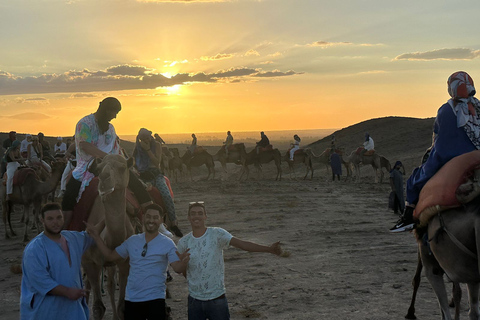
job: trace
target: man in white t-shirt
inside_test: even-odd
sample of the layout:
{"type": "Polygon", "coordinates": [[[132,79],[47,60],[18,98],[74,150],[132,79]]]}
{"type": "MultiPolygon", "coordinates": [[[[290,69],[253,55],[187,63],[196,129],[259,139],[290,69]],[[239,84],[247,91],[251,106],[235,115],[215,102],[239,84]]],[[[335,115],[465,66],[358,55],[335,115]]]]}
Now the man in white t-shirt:
{"type": "Polygon", "coordinates": [[[282,252],[279,241],[269,246],[265,246],[235,238],[228,232],[222,228],[212,227],[206,227],[205,223],[207,216],[203,202],[191,202],[189,208],[188,215],[188,219],[193,230],[178,241],[178,251],[182,254],[190,253],[190,256],[186,272],[189,292],[188,303],[188,320],[221,320],[230,319],[227,300],[225,296],[223,251],[230,245],[246,251],[255,252],[268,252],[279,256],[282,252]]]}
{"type": "Polygon", "coordinates": [[[54,149],[55,157],[64,157],[67,150],[66,144],[63,142],[63,138],[59,136],[58,138],[57,136],[57,142],[54,146],[54,149]]]}

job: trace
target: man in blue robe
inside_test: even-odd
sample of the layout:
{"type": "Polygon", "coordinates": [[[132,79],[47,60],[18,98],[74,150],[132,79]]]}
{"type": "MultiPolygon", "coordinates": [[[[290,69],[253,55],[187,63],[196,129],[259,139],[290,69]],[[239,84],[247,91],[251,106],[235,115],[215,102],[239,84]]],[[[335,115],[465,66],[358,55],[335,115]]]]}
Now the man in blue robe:
{"type": "Polygon", "coordinates": [[[83,253],[95,242],[86,232],[62,231],[64,220],[60,205],[56,203],[48,203],[41,209],[41,220],[45,230],[32,240],[26,247],[24,251],[22,264],[23,274],[21,286],[20,319],[67,319],[72,320],[89,319],[89,311],[86,301],[87,292],[83,287],[81,267],[81,260],[83,253]]]}

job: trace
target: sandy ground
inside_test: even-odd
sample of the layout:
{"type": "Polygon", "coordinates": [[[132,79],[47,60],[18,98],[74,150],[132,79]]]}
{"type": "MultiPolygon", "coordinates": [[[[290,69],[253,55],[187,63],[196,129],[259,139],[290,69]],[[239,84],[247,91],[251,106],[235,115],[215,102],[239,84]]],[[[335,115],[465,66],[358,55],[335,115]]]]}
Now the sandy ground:
{"type": "MultiPolygon", "coordinates": [[[[225,228],[237,237],[268,245],[279,240],[291,256],[281,257],[258,253],[249,253],[233,248],[225,250],[226,286],[232,319],[375,319],[404,319],[411,299],[411,282],[416,266],[416,243],[411,233],[391,234],[387,231],[398,218],[387,207],[387,200],[390,189],[387,183],[375,184],[370,170],[364,172],[362,183],[330,181],[325,170],[317,170],[313,181],[293,180],[286,173],[282,181],[273,181],[273,172],[270,168],[263,179],[256,179],[254,173],[249,181],[237,182],[239,167],[228,167],[231,172],[228,182],[219,180],[221,175],[217,166],[217,176],[215,181],[198,180],[193,183],[186,180],[173,185],[180,227],[185,232],[191,230],[185,215],[189,201],[205,201],[208,212],[208,224],[225,228]]],[[[20,263],[22,252],[20,214],[12,218],[19,237],[5,240],[3,226],[0,231],[0,319],[19,319],[19,300],[21,275],[12,273],[11,266],[20,263]]],[[[417,300],[417,319],[440,319],[440,313],[434,293],[423,276],[417,300]]],[[[169,286],[173,297],[166,302],[172,309],[174,319],[187,319],[187,286],[182,276],[174,274],[174,279],[169,286]]],[[[462,302],[462,317],[467,318],[468,307],[465,297],[462,302]]],[[[206,175],[206,169],[201,168],[194,172],[196,179],[206,175]]],[[[106,320],[112,316],[108,310],[106,320]]]]}

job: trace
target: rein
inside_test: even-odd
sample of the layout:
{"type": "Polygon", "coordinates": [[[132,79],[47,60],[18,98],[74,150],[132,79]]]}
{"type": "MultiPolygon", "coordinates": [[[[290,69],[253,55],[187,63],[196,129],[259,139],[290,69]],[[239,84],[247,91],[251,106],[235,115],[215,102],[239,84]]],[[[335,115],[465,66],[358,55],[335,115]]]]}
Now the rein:
{"type": "Polygon", "coordinates": [[[435,234],[432,238],[428,239],[428,242],[431,242],[435,238],[437,242],[438,240],[438,236],[441,232],[445,232],[449,237],[454,244],[466,254],[471,257],[475,259],[477,259],[477,255],[460,242],[446,227],[444,222],[443,217],[439,212],[438,215],[440,222],[440,227],[435,233],[435,234]]]}

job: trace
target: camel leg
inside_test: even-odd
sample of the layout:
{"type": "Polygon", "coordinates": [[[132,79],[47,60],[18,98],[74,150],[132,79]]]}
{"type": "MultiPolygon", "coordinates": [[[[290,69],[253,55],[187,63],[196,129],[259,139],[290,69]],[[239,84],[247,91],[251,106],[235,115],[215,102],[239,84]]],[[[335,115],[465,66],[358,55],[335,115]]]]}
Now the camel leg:
{"type": "Polygon", "coordinates": [[[82,261],[82,265],[92,289],[93,295],[92,318],[96,320],[102,319],[105,313],[106,308],[102,301],[101,297],[100,282],[100,277],[102,266],[96,264],[91,260],[86,263],[82,261]]]}
{"type": "Polygon", "coordinates": [[[425,267],[425,274],[435,293],[441,310],[442,316],[442,320],[452,320],[451,315],[449,310],[448,299],[445,287],[443,276],[444,272],[441,268],[437,267],[431,263],[427,246],[422,246],[421,251],[422,261],[425,267]]]}
{"type": "Polygon", "coordinates": [[[125,293],[129,271],[129,266],[130,268],[128,261],[123,261],[120,263],[118,263],[119,273],[119,278],[118,276],[119,284],[119,299],[118,301],[117,312],[119,316],[122,320],[124,319],[125,299],[125,293]]]}
{"type": "Polygon", "coordinates": [[[24,223],[24,235],[23,240],[24,242],[28,242],[29,240],[28,233],[29,215],[30,205],[28,204],[23,206],[24,208],[24,218],[25,216],[24,223]]]}
{"type": "Polygon", "coordinates": [[[111,266],[106,268],[107,270],[107,290],[109,295],[110,301],[112,307],[112,311],[113,315],[112,314],[112,319],[118,319],[118,317],[115,299],[116,283],[115,279],[116,271],[116,266],[111,266]]]}
{"type": "Polygon", "coordinates": [[[469,319],[472,320],[476,320],[480,319],[479,304],[479,292],[480,284],[478,283],[467,283],[468,292],[470,309],[469,314],[469,319]]]}
{"type": "Polygon", "coordinates": [[[423,266],[420,254],[420,252],[418,249],[417,256],[417,260],[418,258],[416,271],[413,280],[412,278],[413,292],[410,307],[409,307],[407,315],[404,317],[407,319],[416,319],[415,312],[415,302],[418,289],[420,284],[421,278],[421,273],[423,266]]]}
{"type": "Polygon", "coordinates": [[[453,282],[452,295],[452,300],[450,305],[452,308],[454,305],[455,309],[455,320],[459,320],[460,318],[460,303],[462,295],[462,291],[459,283],[457,282],[453,282]],[[453,306],[452,305],[453,302],[453,306]]]}

